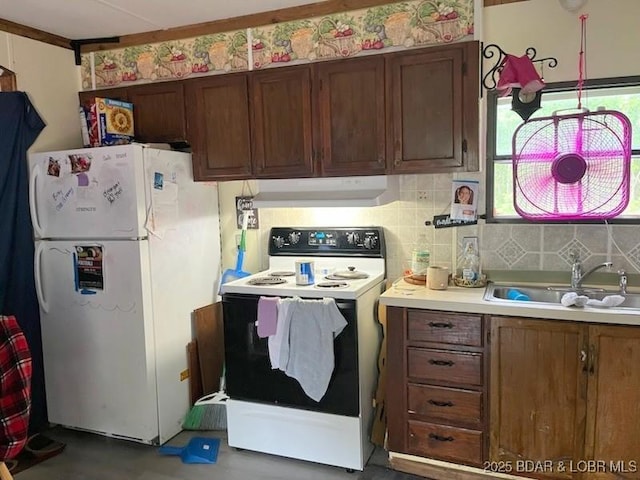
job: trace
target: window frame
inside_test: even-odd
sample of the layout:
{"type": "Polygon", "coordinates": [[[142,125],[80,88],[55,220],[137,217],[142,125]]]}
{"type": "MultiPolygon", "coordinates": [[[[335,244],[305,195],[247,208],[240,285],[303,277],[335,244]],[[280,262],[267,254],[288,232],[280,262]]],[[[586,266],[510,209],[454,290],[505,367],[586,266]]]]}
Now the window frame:
{"type": "MultiPolygon", "coordinates": [[[[497,155],[496,150],[497,118],[497,107],[500,92],[494,89],[487,93],[487,103],[486,156],[485,168],[486,172],[486,211],[485,215],[486,223],[501,224],[548,224],[552,225],[581,224],[601,224],[603,220],[558,220],[532,221],[520,217],[514,218],[494,217],[494,166],[497,161],[511,160],[511,155],[497,155]]],[[[583,91],[594,89],[618,88],[629,86],[640,86],[640,76],[630,76],[626,77],[616,77],[588,80],[584,82],[583,91]]],[[[570,82],[559,82],[546,84],[543,93],[543,102],[545,92],[567,92],[576,90],[576,81],[570,82]]],[[[633,225],[640,224],[640,216],[633,218],[613,218],[606,221],[612,224],[626,224],[633,225]]],[[[632,156],[640,156],[640,149],[632,149],[632,156]]],[[[639,134],[632,131],[632,135],[639,134]]]]}

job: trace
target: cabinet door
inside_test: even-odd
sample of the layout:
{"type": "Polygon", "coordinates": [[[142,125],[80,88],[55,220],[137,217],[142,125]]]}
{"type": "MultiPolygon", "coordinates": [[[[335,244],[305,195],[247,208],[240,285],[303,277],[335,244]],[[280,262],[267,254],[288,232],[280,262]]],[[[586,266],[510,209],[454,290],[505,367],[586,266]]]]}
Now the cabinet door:
{"type": "Polygon", "coordinates": [[[387,306],[387,370],[388,374],[386,380],[385,399],[388,435],[388,450],[396,452],[407,452],[407,438],[408,434],[407,423],[408,400],[407,393],[407,357],[405,347],[405,340],[407,332],[406,310],[400,307],[393,307],[387,306]]]}
{"type": "Polygon", "coordinates": [[[589,365],[589,383],[587,416],[586,459],[602,461],[606,468],[590,470],[590,479],[603,479],[638,478],[639,474],[640,448],[637,443],[640,436],[640,424],[638,420],[640,413],[640,330],[636,327],[608,326],[590,326],[589,331],[590,354],[589,365]]]}
{"type": "Polygon", "coordinates": [[[243,73],[208,77],[187,81],[185,94],[186,100],[187,136],[192,148],[192,157],[194,169],[194,179],[198,181],[207,180],[224,180],[248,178],[251,174],[251,160],[248,87],[247,74],[243,73]]]}
{"type": "Polygon", "coordinates": [[[318,107],[320,118],[319,134],[321,153],[322,176],[385,174],[385,119],[384,86],[384,59],[381,55],[369,57],[320,63],[316,66],[320,89],[318,100],[318,107]]]}
{"type": "Polygon", "coordinates": [[[128,88],[123,87],[121,88],[117,88],[97,90],[85,91],[79,92],[78,96],[80,105],[87,105],[93,101],[96,97],[113,99],[123,101],[129,101],[128,96],[128,88]]]}
{"type": "Polygon", "coordinates": [[[424,173],[478,169],[477,151],[478,147],[478,48],[476,41],[441,47],[433,47],[420,52],[407,51],[388,56],[387,83],[387,93],[390,128],[387,141],[388,159],[392,173],[424,173]]]}
{"type": "Polygon", "coordinates": [[[299,67],[282,68],[256,72],[251,76],[252,107],[253,158],[256,177],[274,177],[311,176],[313,171],[312,119],[311,114],[311,67],[306,65],[299,67]]]}
{"type": "Polygon", "coordinates": [[[128,95],[129,101],[133,104],[135,136],[138,141],[147,142],[177,142],[186,140],[186,133],[184,87],[183,82],[162,82],[129,87],[128,95]]]}
{"type": "MultiPolygon", "coordinates": [[[[491,323],[490,449],[490,460],[507,462],[516,471],[518,461],[549,462],[576,462],[585,458],[583,444],[585,419],[587,380],[587,335],[585,326],[573,323],[526,319],[493,317],[491,323]]],[[[569,468],[562,474],[557,466],[541,473],[540,477],[557,478],[574,478],[569,468]]]]}

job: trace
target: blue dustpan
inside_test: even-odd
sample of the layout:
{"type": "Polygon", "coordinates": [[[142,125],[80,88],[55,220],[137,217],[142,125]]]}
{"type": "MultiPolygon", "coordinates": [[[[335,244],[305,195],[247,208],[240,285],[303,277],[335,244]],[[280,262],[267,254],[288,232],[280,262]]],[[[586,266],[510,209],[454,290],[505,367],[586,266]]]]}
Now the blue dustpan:
{"type": "Polygon", "coordinates": [[[220,442],[220,439],[215,438],[193,437],[186,446],[181,447],[169,446],[163,446],[159,448],[159,453],[163,455],[176,455],[181,457],[183,463],[192,464],[216,464],[220,442]]]}

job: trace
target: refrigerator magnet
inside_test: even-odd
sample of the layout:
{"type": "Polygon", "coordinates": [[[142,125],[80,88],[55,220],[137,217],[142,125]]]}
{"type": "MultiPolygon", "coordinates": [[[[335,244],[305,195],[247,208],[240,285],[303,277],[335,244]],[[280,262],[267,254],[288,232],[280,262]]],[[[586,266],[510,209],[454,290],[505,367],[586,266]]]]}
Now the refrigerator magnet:
{"type": "Polygon", "coordinates": [[[159,172],[155,172],[154,175],[154,188],[159,190],[163,190],[164,176],[163,174],[159,172]]]}
{"type": "Polygon", "coordinates": [[[104,290],[103,248],[101,245],[79,245],[75,247],[76,251],[74,255],[76,290],[83,294],[91,294],[90,290],[104,290]]]}

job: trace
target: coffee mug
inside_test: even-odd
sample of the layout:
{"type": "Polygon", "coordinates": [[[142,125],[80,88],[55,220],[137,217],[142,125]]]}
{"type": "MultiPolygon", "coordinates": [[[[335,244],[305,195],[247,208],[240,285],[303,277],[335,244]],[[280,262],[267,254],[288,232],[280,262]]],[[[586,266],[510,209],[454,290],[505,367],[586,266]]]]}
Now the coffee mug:
{"type": "Polygon", "coordinates": [[[449,270],[447,267],[439,266],[429,266],[427,270],[426,283],[427,288],[435,290],[444,290],[448,288],[449,270]]]}

